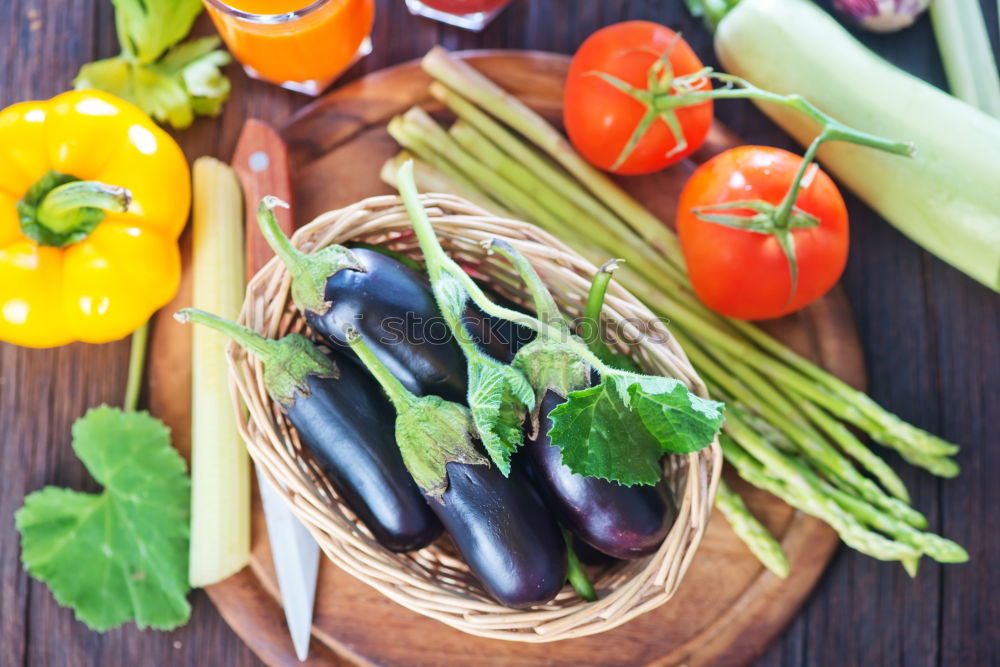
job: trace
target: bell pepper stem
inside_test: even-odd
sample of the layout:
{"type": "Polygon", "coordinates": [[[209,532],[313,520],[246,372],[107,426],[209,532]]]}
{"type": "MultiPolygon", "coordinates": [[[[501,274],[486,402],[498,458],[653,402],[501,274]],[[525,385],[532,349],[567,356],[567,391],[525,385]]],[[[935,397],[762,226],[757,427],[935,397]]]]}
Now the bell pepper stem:
{"type": "Polygon", "coordinates": [[[123,408],[125,412],[134,412],[138,405],[144,371],[144,367],[149,335],[149,324],[147,321],[132,333],[130,354],[123,408]]]}
{"type": "Polygon", "coordinates": [[[131,193],[125,188],[92,181],[74,181],[56,187],[46,194],[38,206],[36,215],[39,222],[50,230],[57,233],[68,233],[81,224],[81,216],[85,211],[96,209],[111,212],[125,212],[131,201],[131,193]]]}

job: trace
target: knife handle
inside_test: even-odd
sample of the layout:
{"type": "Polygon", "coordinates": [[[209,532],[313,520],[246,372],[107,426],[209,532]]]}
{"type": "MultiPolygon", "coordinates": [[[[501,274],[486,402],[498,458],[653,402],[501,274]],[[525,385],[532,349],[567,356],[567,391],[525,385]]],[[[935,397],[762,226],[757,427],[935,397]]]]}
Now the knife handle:
{"type": "MultiPolygon", "coordinates": [[[[245,258],[246,275],[248,280],[273,256],[273,252],[261,234],[256,218],[259,202],[265,195],[274,195],[294,207],[291,177],[291,165],[286,145],[274,129],[265,123],[254,119],[247,119],[232,159],[233,168],[239,173],[244,192],[245,216],[246,223],[245,258]]],[[[292,212],[294,208],[277,208],[273,211],[283,232],[290,235],[294,228],[292,212]]]]}

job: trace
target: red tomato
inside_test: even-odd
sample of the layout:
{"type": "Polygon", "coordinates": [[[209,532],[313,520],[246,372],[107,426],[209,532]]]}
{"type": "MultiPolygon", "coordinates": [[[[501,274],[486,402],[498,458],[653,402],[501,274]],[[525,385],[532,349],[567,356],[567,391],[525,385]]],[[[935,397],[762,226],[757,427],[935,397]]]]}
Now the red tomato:
{"type": "MultiPolygon", "coordinates": [[[[564,102],[564,125],[572,143],[585,158],[597,167],[620,174],[639,174],[655,172],[684,158],[702,145],[713,120],[712,101],[675,109],[687,146],[672,154],[679,143],[662,118],[657,118],[635,146],[628,158],[616,168],[612,169],[647,110],[644,104],[592,73],[600,72],[613,76],[637,89],[648,90],[648,73],[660,57],[673,45],[669,58],[674,78],[699,71],[704,66],[687,43],[675,32],[661,25],[645,21],[629,21],[605,27],[592,34],[573,56],[566,83],[564,102]]],[[[709,90],[711,83],[705,78],[695,87],[709,90]]]]}
{"type": "MultiPolygon", "coordinates": [[[[774,235],[733,228],[697,217],[693,208],[742,200],[761,200],[777,206],[790,188],[801,161],[799,156],[777,148],[758,146],[744,146],[725,151],[699,167],[687,182],[681,194],[676,220],[679,237],[695,292],[708,307],[727,316],[751,320],[773,318],[798,310],[822,296],[836,283],[843,271],[848,253],[848,222],[845,204],[834,182],[814,164],[807,171],[795,204],[799,209],[820,219],[817,227],[791,229],[798,272],[797,282],[793,294],[790,265],[787,257],[774,235]]],[[[722,212],[749,216],[753,212],[745,209],[733,209],[722,212]]]]}

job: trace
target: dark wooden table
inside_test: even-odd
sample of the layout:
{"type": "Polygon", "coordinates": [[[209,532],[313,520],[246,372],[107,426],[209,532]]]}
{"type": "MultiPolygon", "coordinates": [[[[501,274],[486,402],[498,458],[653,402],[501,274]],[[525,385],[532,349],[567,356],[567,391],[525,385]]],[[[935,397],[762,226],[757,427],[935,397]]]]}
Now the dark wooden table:
{"type": "MultiPolygon", "coordinates": [[[[922,251],[849,195],[852,245],[844,282],[855,312],[868,365],[873,398],[906,419],[961,444],[962,477],[943,482],[890,457],[933,527],[967,547],[972,559],[968,565],[942,567],[925,560],[913,581],[897,565],[883,564],[843,548],[801,613],[761,659],[760,664],[1000,664],[1000,535],[991,516],[1000,508],[1000,440],[991,423],[1000,413],[1000,297],[922,251]]],[[[21,567],[13,515],[27,493],[49,483],[92,491],[95,487],[69,448],[69,425],[91,405],[121,402],[129,346],[124,342],[98,346],[77,344],[53,350],[36,351],[0,345],[0,665],[250,665],[259,663],[223,621],[202,592],[192,594],[194,611],[187,626],[171,633],[139,632],[132,625],[101,635],[89,631],[55,603],[45,586],[28,578],[21,567]]],[[[453,49],[509,47],[571,52],[597,27],[631,18],[654,19],[681,30],[706,62],[714,64],[709,34],[683,10],[681,0],[517,0],[483,34],[475,35],[408,16],[401,0],[379,0],[373,54],[352,69],[344,80],[421,55],[436,42],[453,49]]],[[[0,38],[0,104],[49,97],[67,88],[81,63],[117,53],[111,6],[107,0],[2,0],[0,38]]],[[[308,99],[247,79],[232,66],[233,94],[221,118],[200,121],[177,137],[190,159],[208,153],[229,160],[243,118],[258,117],[280,124],[308,99]]],[[[891,36],[861,35],[865,42],[890,60],[940,86],[944,79],[927,18],[913,28],[891,36]]],[[[718,114],[748,141],[792,148],[792,142],[747,103],[717,104],[718,114]]],[[[996,47],[997,7],[996,0],[982,0],[996,47]]],[[[203,16],[197,30],[211,30],[203,16]]]]}

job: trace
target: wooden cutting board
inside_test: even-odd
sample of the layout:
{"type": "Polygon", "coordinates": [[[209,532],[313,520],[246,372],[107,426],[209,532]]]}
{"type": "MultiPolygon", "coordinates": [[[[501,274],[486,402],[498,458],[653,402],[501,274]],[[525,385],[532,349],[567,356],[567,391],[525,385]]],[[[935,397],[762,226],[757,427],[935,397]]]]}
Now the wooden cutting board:
{"type": "MultiPolygon", "coordinates": [[[[595,636],[550,644],[523,644],[476,638],[400,607],[325,561],[320,567],[310,664],[548,664],[582,665],[685,664],[745,664],[761,653],[794,615],[827,564],[839,540],[828,526],[735,479],[731,483],[743,494],[754,513],[779,537],[788,555],[793,574],[783,581],[764,570],[729,528],[724,519],[716,513],[678,594],[667,604],[615,630],[595,636]]],[[[316,101],[292,119],[282,132],[291,149],[295,168],[296,222],[300,226],[320,213],[372,195],[391,192],[378,178],[382,163],[398,149],[384,129],[390,118],[416,104],[447,117],[427,94],[428,79],[414,62],[371,74],[316,101]]],[[[250,567],[207,591],[225,619],[264,661],[273,665],[297,665],[283,619],[259,499],[254,498],[252,557],[250,567]]],[[[803,312],[766,325],[777,337],[857,387],[865,383],[861,352],[850,311],[842,292],[838,289],[803,312]]],[[[178,445],[184,450],[188,443],[190,382],[190,331],[161,315],[154,329],[150,370],[151,411],[172,425],[178,445]]],[[[482,51],[463,54],[476,68],[555,122],[561,115],[562,87],[569,58],[560,55],[512,51],[482,51]]],[[[697,164],[740,141],[717,122],[705,147],[689,160],[657,175],[622,179],[623,185],[665,221],[671,221],[680,189],[697,164]]],[[[187,304],[188,283],[165,313],[187,304]]]]}

